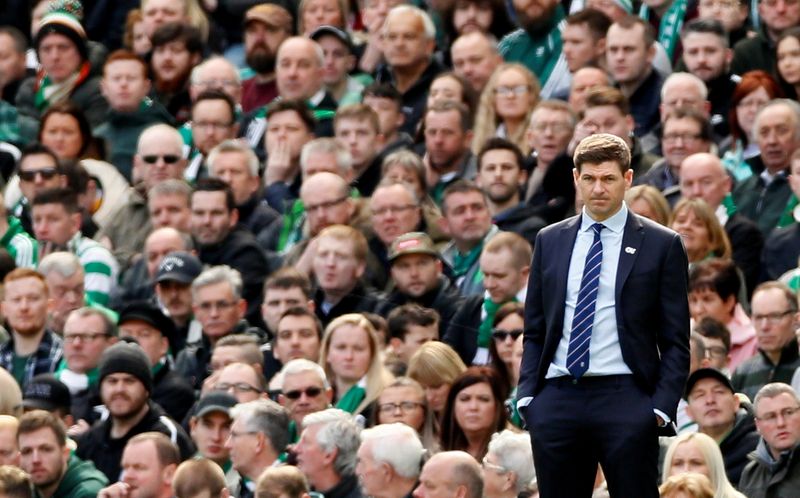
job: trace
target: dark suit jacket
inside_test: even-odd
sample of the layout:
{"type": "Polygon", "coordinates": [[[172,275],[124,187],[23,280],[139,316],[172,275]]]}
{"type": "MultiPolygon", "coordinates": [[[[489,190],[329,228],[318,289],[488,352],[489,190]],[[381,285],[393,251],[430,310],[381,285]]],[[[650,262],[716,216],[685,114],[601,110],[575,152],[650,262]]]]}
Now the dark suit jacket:
{"type": "MultiPolygon", "coordinates": [[[[668,415],[674,421],[689,369],[689,316],[687,287],[688,259],[678,234],[629,211],[621,245],[615,291],[617,327],[623,359],[632,372],[635,382],[652,397],[653,407],[668,415]]],[[[524,350],[517,399],[535,395],[542,389],[546,374],[562,336],[568,272],[571,256],[581,219],[580,215],[543,229],[537,236],[528,288],[525,315],[524,350]]]]}

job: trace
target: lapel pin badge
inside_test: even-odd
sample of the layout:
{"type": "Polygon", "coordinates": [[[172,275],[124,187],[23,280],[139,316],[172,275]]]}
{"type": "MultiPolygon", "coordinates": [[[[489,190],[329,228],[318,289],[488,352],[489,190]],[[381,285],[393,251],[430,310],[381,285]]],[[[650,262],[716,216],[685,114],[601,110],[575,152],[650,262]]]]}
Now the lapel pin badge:
{"type": "Polygon", "coordinates": [[[626,247],[625,250],[626,253],[629,254],[634,254],[636,251],[636,249],[632,247],[626,247]]]}

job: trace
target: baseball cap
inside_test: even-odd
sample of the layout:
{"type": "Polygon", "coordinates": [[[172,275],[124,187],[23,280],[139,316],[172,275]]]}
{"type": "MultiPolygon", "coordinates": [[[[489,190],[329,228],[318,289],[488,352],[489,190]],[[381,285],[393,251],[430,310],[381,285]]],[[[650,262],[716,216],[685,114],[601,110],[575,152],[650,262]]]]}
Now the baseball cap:
{"type": "Polygon", "coordinates": [[[237,400],[233,396],[226,392],[220,391],[213,391],[200,398],[197,404],[195,412],[195,417],[201,417],[214,412],[220,412],[230,416],[230,409],[237,404],[237,400]]]}
{"type": "Polygon", "coordinates": [[[67,386],[51,374],[41,374],[32,378],[25,387],[22,404],[24,408],[35,409],[41,409],[49,411],[60,409],[65,409],[70,412],[71,402],[71,394],[67,386]]]}
{"type": "Polygon", "coordinates": [[[330,35],[335,37],[345,45],[350,53],[352,54],[353,50],[353,44],[350,35],[345,31],[339,28],[329,25],[324,25],[315,29],[308,37],[317,42],[322,36],[330,35]]]}
{"type": "Polygon", "coordinates": [[[176,251],[167,254],[162,260],[157,269],[154,280],[156,283],[164,281],[176,281],[185,284],[190,284],[202,271],[202,264],[197,257],[187,252],[180,251],[176,251]]]}
{"type": "Polygon", "coordinates": [[[733,393],[736,392],[731,383],[730,379],[722,372],[714,368],[700,368],[690,375],[687,380],[684,395],[684,399],[688,400],[688,398],[693,388],[701,379],[712,378],[718,381],[733,393]]]}
{"type": "Polygon", "coordinates": [[[256,5],[252,7],[246,12],[244,20],[245,26],[254,21],[258,21],[270,26],[281,28],[288,33],[292,33],[292,29],[293,19],[288,10],[278,5],[270,3],[256,5]]]}
{"type": "Polygon", "coordinates": [[[439,254],[435,249],[432,239],[426,234],[422,232],[409,232],[396,238],[390,246],[388,258],[390,262],[401,256],[408,254],[427,254],[438,258],[439,254]]]}

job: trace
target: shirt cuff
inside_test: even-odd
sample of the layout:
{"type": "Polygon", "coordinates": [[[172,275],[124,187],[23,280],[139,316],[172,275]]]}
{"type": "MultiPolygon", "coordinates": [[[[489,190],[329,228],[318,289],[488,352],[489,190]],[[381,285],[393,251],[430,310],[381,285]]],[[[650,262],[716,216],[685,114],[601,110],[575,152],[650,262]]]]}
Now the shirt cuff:
{"type": "Polygon", "coordinates": [[[523,408],[527,406],[532,402],[533,398],[532,396],[528,396],[521,398],[518,400],[516,405],[517,411],[519,411],[523,408]]]}
{"type": "Polygon", "coordinates": [[[654,413],[660,417],[663,421],[663,425],[660,427],[664,427],[668,425],[671,421],[670,417],[669,417],[663,412],[657,409],[653,409],[654,413]]]}

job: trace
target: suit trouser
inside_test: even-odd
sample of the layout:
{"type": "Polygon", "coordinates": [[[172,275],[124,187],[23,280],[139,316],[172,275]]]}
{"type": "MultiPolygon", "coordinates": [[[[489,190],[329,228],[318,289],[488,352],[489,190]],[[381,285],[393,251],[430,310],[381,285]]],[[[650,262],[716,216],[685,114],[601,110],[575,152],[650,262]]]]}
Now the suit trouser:
{"type": "Polygon", "coordinates": [[[591,498],[598,462],[602,466],[612,498],[655,498],[659,496],[657,485],[658,440],[656,419],[650,396],[635,384],[631,375],[574,378],[566,377],[546,380],[544,387],[535,397],[524,413],[532,438],[535,465],[541,498],[591,498]]]}

